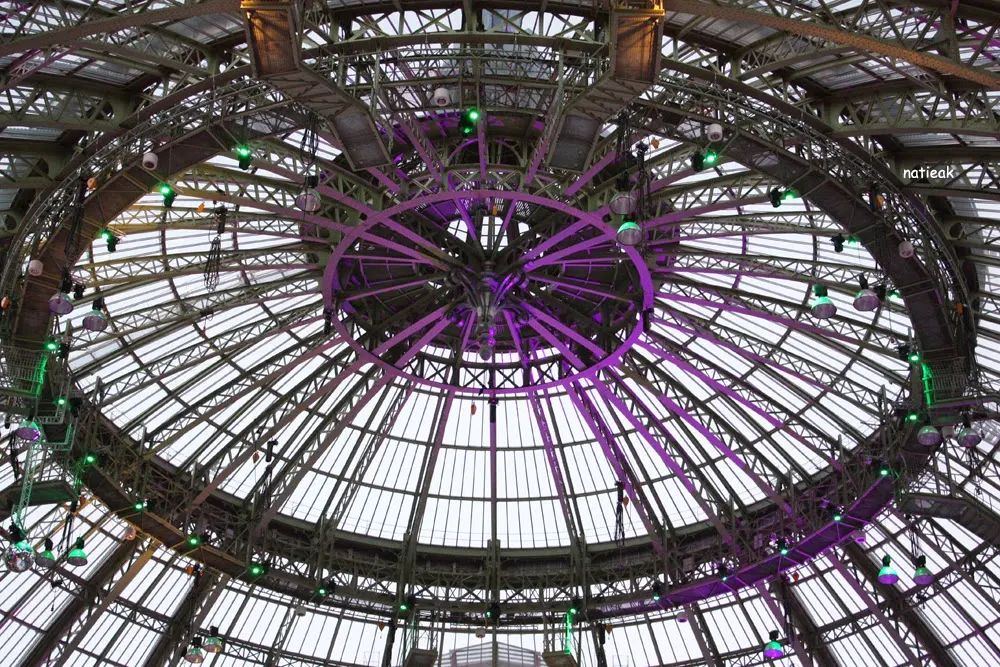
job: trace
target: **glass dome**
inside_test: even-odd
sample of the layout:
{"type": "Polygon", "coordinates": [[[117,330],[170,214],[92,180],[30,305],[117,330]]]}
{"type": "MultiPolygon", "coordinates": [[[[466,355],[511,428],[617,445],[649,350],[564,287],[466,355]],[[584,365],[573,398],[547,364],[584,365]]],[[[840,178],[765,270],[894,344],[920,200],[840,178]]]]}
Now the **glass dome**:
{"type": "Polygon", "coordinates": [[[957,56],[936,55],[941,10],[860,3],[622,3],[613,10],[584,3],[422,3],[418,10],[373,2],[89,2],[87,7],[48,1],[7,16],[0,59],[6,79],[3,132],[3,375],[6,516],[55,567],[0,571],[4,637],[14,664],[175,665],[196,653],[208,665],[558,664],[568,653],[579,666],[770,663],[837,665],[902,664],[981,665],[998,661],[995,526],[997,342],[990,250],[1000,214],[996,193],[1000,68],[990,54],[1000,14],[963,2],[949,15],[957,56]],[[620,244],[622,196],[641,235],[620,244]],[[49,307],[68,270],[67,314],[49,307]],[[876,581],[887,557],[899,576],[892,587],[876,581]],[[79,537],[87,556],[78,568],[65,561],[79,537]],[[37,424],[38,442],[17,435],[21,421],[37,424]],[[968,427],[982,437],[970,448],[955,439],[968,427]],[[941,435],[932,445],[917,438],[923,426],[941,435]],[[955,94],[926,81],[956,82],[955,94]]]}

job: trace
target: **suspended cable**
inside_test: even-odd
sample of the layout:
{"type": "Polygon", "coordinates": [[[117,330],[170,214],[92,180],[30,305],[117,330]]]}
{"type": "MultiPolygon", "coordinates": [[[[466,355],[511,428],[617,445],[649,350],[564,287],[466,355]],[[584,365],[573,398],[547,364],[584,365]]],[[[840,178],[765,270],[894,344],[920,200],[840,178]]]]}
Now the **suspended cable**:
{"type": "Polygon", "coordinates": [[[216,208],[214,212],[216,224],[216,233],[211,242],[210,248],[206,262],[204,277],[204,283],[207,290],[212,292],[218,286],[222,260],[221,239],[226,227],[227,211],[226,207],[223,205],[216,208]]]}

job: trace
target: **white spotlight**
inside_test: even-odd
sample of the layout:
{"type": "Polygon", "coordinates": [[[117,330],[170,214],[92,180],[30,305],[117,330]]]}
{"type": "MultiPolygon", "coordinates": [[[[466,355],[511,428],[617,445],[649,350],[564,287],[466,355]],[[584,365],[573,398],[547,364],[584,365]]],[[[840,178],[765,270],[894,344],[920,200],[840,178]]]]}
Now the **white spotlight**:
{"type": "Polygon", "coordinates": [[[450,91],[444,87],[439,87],[434,90],[432,100],[435,106],[440,107],[446,107],[452,104],[452,99],[450,91]]]}
{"type": "Polygon", "coordinates": [[[150,151],[145,153],[142,158],[142,165],[145,169],[149,170],[153,170],[157,168],[158,164],[158,157],[155,153],[150,151]]]}
{"type": "Polygon", "coordinates": [[[908,240],[904,240],[899,244],[898,249],[899,255],[903,258],[910,258],[914,256],[915,250],[912,243],[908,240]]]}
{"type": "Polygon", "coordinates": [[[44,265],[42,261],[38,259],[31,259],[28,265],[28,271],[29,275],[36,277],[42,275],[44,269],[44,265]]]}

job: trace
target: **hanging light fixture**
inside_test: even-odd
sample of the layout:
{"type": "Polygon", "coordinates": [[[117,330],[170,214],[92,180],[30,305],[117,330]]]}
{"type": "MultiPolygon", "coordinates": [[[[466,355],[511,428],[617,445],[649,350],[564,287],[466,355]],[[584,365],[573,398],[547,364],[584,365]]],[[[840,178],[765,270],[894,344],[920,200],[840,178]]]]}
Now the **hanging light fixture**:
{"type": "Polygon", "coordinates": [[[7,563],[10,570],[18,573],[27,571],[31,568],[35,554],[23,531],[17,523],[12,523],[9,530],[10,539],[14,544],[9,549],[7,553],[7,563]]]}
{"type": "Polygon", "coordinates": [[[192,664],[201,664],[204,660],[204,652],[202,648],[201,638],[196,637],[192,639],[191,643],[188,647],[184,656],[185,661],[192,664]]]}
{"type": "Polygon", "coordinates": [[[98,297],[93,303],[93,308],[83,319],[82,324],[84,329],[94,332],[101,332],[105,330],[107,326],[107,319],[103,312],[104,306],[104,301],[103,297],[98,297]]]}
{"type": "Polygon", "coordinates": [[[920,555],[916,557],[915,562],[916,566],[913,579],[915,583],[921,586],[926,586],[932,584],[934,581],[934,575],[931,573],[926,564],[926,556],[920,555]]]}
{"type": "Polygon", "coordinates": [[[828,296],[827,286],[822,285],[815,285],[813,291],[815,297],[810,307],[812,315],[818,319],[828,319],[836,315],[837,310],[836,306],[828,296]]]}
{"type": "Polygon", "coordinates": [[[939,430],[934,426],[930,424],[926,424],[918,430],[917,439],[921,445],[929,447],[936,446],[942,442],[942,436],[939,430]]]}
{"type": "Polygon", "coordinates": [[[654,581],[652,588],[652,599],[655,601],[660,601],[662,594],[662,583],[659,581],[654,581]]]}
{"type": "Polygon", "coordinates": [[[866,276],[863,274],[859,276],[859,285],[860,289],[856,295],[853,303],[855,310],[862,312],[871,312],[877,309],[880,304],[880,300],[875,291],[869,288],[869,283],[866,276]]]}
{"type": "Polygon", "coordinates": [[[322,202],[317,190],[319,179],[317,175],[316,164],[319,141],[318,127],[319,119],[315,114],[310,113],[307,127],[303,133],[300,148],[303,161],[305,165],[302,173],[306,175],[301,190],[294,200],[295,206],[303,212],[312,213],[319,210],[322,202]]]}
{"type": "Polygon", "coordinates": [[[770,632],[769,637],[769,641],[765,644],[763,652],[764,658],[773,660],[784,657],[784,649],[780,641],[780,632],[776,630],[770,632]]]}
{"type": "Polygon", "coordinates": [[[219,635],[219,630],[217,626],[210,626],[209,636],[204,641],[203,646],[206,653],[214,654],[221,653],[223,649],[223,643],[222,639],[219,635]]]}
{"type": "Polygon", "coordinates": [[[618,243],[624,246],[634,246],[641,242],[643,235],[643,230],[636,221],[626,219],[619,227],[616,236],[618,243]]]}
{"type": "Polygon", "coordinates": [[[636,194],[631,190],[627,173],[622,173],[618,178],[616,185],[616,191],[609,204],[609,208],[612,213],[618,215],[627,215],[632,213],[635,209],[637,202],[636,194]]]}
{"type": "Polygon", "coordinates": [[[640,142],[632,153],[634,138],[629,116],[623,113],[619,115],[616,142],[616,162],[621,170],[618,182],[620,201],[612,201],[612,211],[619,211],[624,217],[616,232],[617,243],[625,247],[634,246],[642,242],[645,234],[640,222],[649,219],[650,185],[649,171],[645,167],[645,156],[650,147],[644,142],[640,142]],[[627,171],[633,164],[636,168],[635,185],[631,188],[627,171]]]}
{"type": "Polygon", "coordinates": [[[978,446],[982,440],[982,436],[979,431],[973,428],[970,418],[968,414],[963,414],[962,419],[963,427],[959,432],[957,436],[957,440],[960,445],[967,448],[973,448],[978,446]]]}
{"type": "Polygon", "coordinates": [[[882,560],[883,565],[878,574],[877,580],[880,584],[887,585],[893,585],[898,582],[899,578],[896,570],[891,563],[891,558],[889,555],[885,555],[882,560]]]}
{"type": "Polygon", "coordinates": [[[39,440],[42,436],[42,432],[38,424],[33,420],[26,419],[21,421],[16,431],[16,435],[21,439],[34,442],[39,440]]]}
{"type": "Polygon", "coordinates": [[[35,555],[35,563],[39,568],[46,569],[50,569],[55,566],[56,560],[53,550],[53,544],[50,538],[46,538],[44,542],[44,550],[35,555]]]}
{"type": "Polygon", "coordinates": [[[318,177],[314,175],[306,177],[303,188],[300,193],[295,197],[295,206],[302,211],[310,213],[318,211],[321,206],[321,198],[316,188],[318,185],[318,177]]]}
{"type": "Polygon", "coordinates": [[[69,565],[75,567],[86,566],[88,561],[84,547],[84,538],[80,537],[76,539],[73,549],[69,551],[66,560],[69,565]]]}
{"type": "Polygon", "coordinates": [[[477,336],[477,342],[479,346],[478,354],[481,359],[485,361],[491,359],[494,353],[496,341],[492,329],[486,329],[477,336]]]}
{"type": "Polygon", "coordinates": [[[61,315],[69,314],[74,308],[73,304],[70,300],[69,292],[72,290],[72,282],[69,276],[68,270],[64,270],[59,289],[49,300],[48,304],[50,313],[61,315]]]}

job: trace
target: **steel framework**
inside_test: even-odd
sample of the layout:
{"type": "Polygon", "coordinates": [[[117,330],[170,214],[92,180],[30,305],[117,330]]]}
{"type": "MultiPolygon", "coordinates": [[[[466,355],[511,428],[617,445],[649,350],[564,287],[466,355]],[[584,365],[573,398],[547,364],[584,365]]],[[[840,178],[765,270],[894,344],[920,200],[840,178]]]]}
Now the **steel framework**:
{"type": "MultiPolygon", "coordinates": [[[[979,293],[974,254],[993,242],[964,209],[943,215],[940,200],[995,200],[998,168],[989,146],[978,153],[966,143],[997,139],[996,11],[979,4],[857,2],[812,11],[797,3],[666,1],[661,73],[628,104],[640,140],[651,144],[652,213],[641,248],[618,248],[610,208],[620,180],[609,126],[580,175],[550,167],[560,102],[586,93],[608,72],[608,11],[588,3],[420,3],[412,8],[378,3],[313,2],[302,13],[301,69],[327,86],[306,96],[254,78],[238,2],[223,0],[90,7],[51,0],[5,18],[0,125],[63,136],[63,144],[0,138],[0,186],[21,192],[9,214],[2,288],[14,301],[3,325],[7,379],[14,354],[43,359],[42,341],[68,330],[47,311],[61,269],[117,306],[106,332],[73,336],[72,368],[80,403],[45,429],[50,441],[75,428],[74,458],[98,450],[104,458],[83,480],[119,517],[141,492],[156,510],[130,520],[164,546],[297,603],[312,602],[319,581],[336,581],[338,593],[316,606],[350,620],[399,622],[398,607],[411,594],[420,599],[419,619],[468,630],[492,600],[503,604],[505,632],[529,631],[581,597],[586,621],[636,623],[638,616],[688,608],[704,658],[716,664],[750,664],[746,651],[724,651],[703,610],[718,595],[738,596],[840,544],[878,515],[894,493],[871,462],[891,462],[905,485],[943,479],[896,413],[915,408],[940,424],[957,423],[960,409],[932,402],[983,404],[973,349],[994,314],[993,297],[979,293]],[[553,545],[528,551],[500,542],[503,446],[496,415],[524,401],[562,535],[553,545]],[[461,407],[479,395],[487,398],[489,543],[481,548],[435,543],[431,515],[450,492],[441,490],[461,407]],[[352,529],[353,512],[371,490],[390,487],[372,478],[398,446],[391,424],[429,412],[397,536],[352,529]],[[294,148],[310,114],[329,115],[332,100],[367,112],[392,164],[376,161],[355,172],[338,151],[352,149],[336,129],[323,137],[324,155],[306,157],[294,148]],[[587,442],[636,523],[617,544],[595,535],[588,496],[599,493],[571,458],[578,443],[587,442]],[[859,271],[900,296],[884,300],[875,319],[808,320],[809,289],[817,284],[842,301],[853,299],[859,271]],[[469,291],[506,280],[494,358],[478,358],[469,291]],[[215,228],[211,216],[191,201],[227,205],[226,250],[215,256],[202,244],[173,245],[183,235],[215,228]],[[124,67],[136,82],[128,92],[109,80],[56,74],[78,59],[124,67]],[[720,166],[694,178],[690,162],[714,122],[726,131],[720,166]],[[106,227],[130,242],[157,238],[136,252],[107,256],[87,243],[106,227]],[[312,157],[319,172],[320,209],[306,214],[295,207],[312,157]],[[782,234],[815,236],[808,253],[756,251],[782,234]],[[471,139],[457,133],[457,109],[475,105],[488,117],[471,139]],[[924,153],[906,143],[915,135],[958,136],[956,149],[924,153]],[[903,340],[920,349],[923,365],[908,370],[885,362],[903,340]],[[847,59],[863,79],[848,92],[822,85],[847,59]],[[798,191],[803,209],[762,211],[775,187],[798,191]],[[831,257],[820,248],[841,231],[856,243],[858,258],[831,257]],[[165,212],[145,195],[168,181],[185,203],[165,212]],[[222,290],[191,290],[210,258],[217,256],[222,290]],[[222,157],[241,140],[253,147],[253,168],[241,171],[222,157]],[[77,182],[92,177],[78,233],[71,230],[77,182]],[[322,476],[330,485],[316,506],[301,512],[302,491],[322,476]],[[132,302],[144,285],[170,285],[172,300],[132,302]],[[178,27],[197,17],[216,20],[206,41],[178,27]],[[457,92],[450,109],[437,111],[428,92],[440,86],[457,92]],[[349,438],[342,475],[322,468],[349,438]],[[943,180],[907,177],[917,166],[950,171],[943,180]],[[787,558],[772,555],[775,535],[796,542],[787,558]],[[192,553],[183,544],[194,530],[212,538],[192,553]],[[760,289],[779,279],[805,288],[796,293],[760,289]],[[21,275],[29,257],[43,260],[42,275],[21,275]],[[845,506],[845,522],[830,522],[830,504],[845,506]],[[850,359],[827,368],[816,351],[850,359]],[[678,496],[690,504],[689,517],[668,506],[678,496]],[[247,575],[251,561],[267,565],[263,579],[247,575]],[[899,257],[900,242],[913,242],[916,259],[899,257]],[[648,590],[662,579],[665,592],[654,605],[648,590]],[[266,475],[247,475],[265,451],[266,475]],[[140,165],[150,149],[159,155],[159,168],[140,165]],[[239,320],[251,308],[265,317],[239,320]]],[[[881,602],[869,586],[869,557],[853,546],[827,559],[868,610],[829,625],[810,620],[789,582],[778,578],[770,604],[788,606],[808,648],[877,622],[912,664],[957,664],[949,646],[929,630],[909,593],[881,602]]],[[[285,658],[320,663],[285,648],[295,618],[289,605],[271,650],[228,636],[230,651],[272,665],[285,658]]],[[[188,639],[203,630],[204,615],[184,629],[152,613],[143,622],[168,637],[188,639]]],[[[35,649],[67,661],[97,617],[88,617],[77,635],[35,649]]],[[[921,526],[951,559],[965,558],[935,518],[921,526]]],[[[142,605],[117,599],[129,576],[97,606],[138,618],[142,605]]],[[[942,597],[952,577],[985,588],[974,572],[940,577],[942,597]]],[[[839,664],[841,654],[816,648],[820,665],[839,664]]],[[[66,394],[49,383],[38,394],[44,403],[66,394]]],[[[972,476],[997,478],[989,457],[972,476]]],[[[148,658],[155,665],[170,653],[163,645],[148,658]]],[[[193,618],[204,592],[184,603],[193,618]]],[[[66,609],[63,628],[79,615],[78,605],[66,609]]],[[[9,413],[33,412],[11,398],[9,413]]]]}

